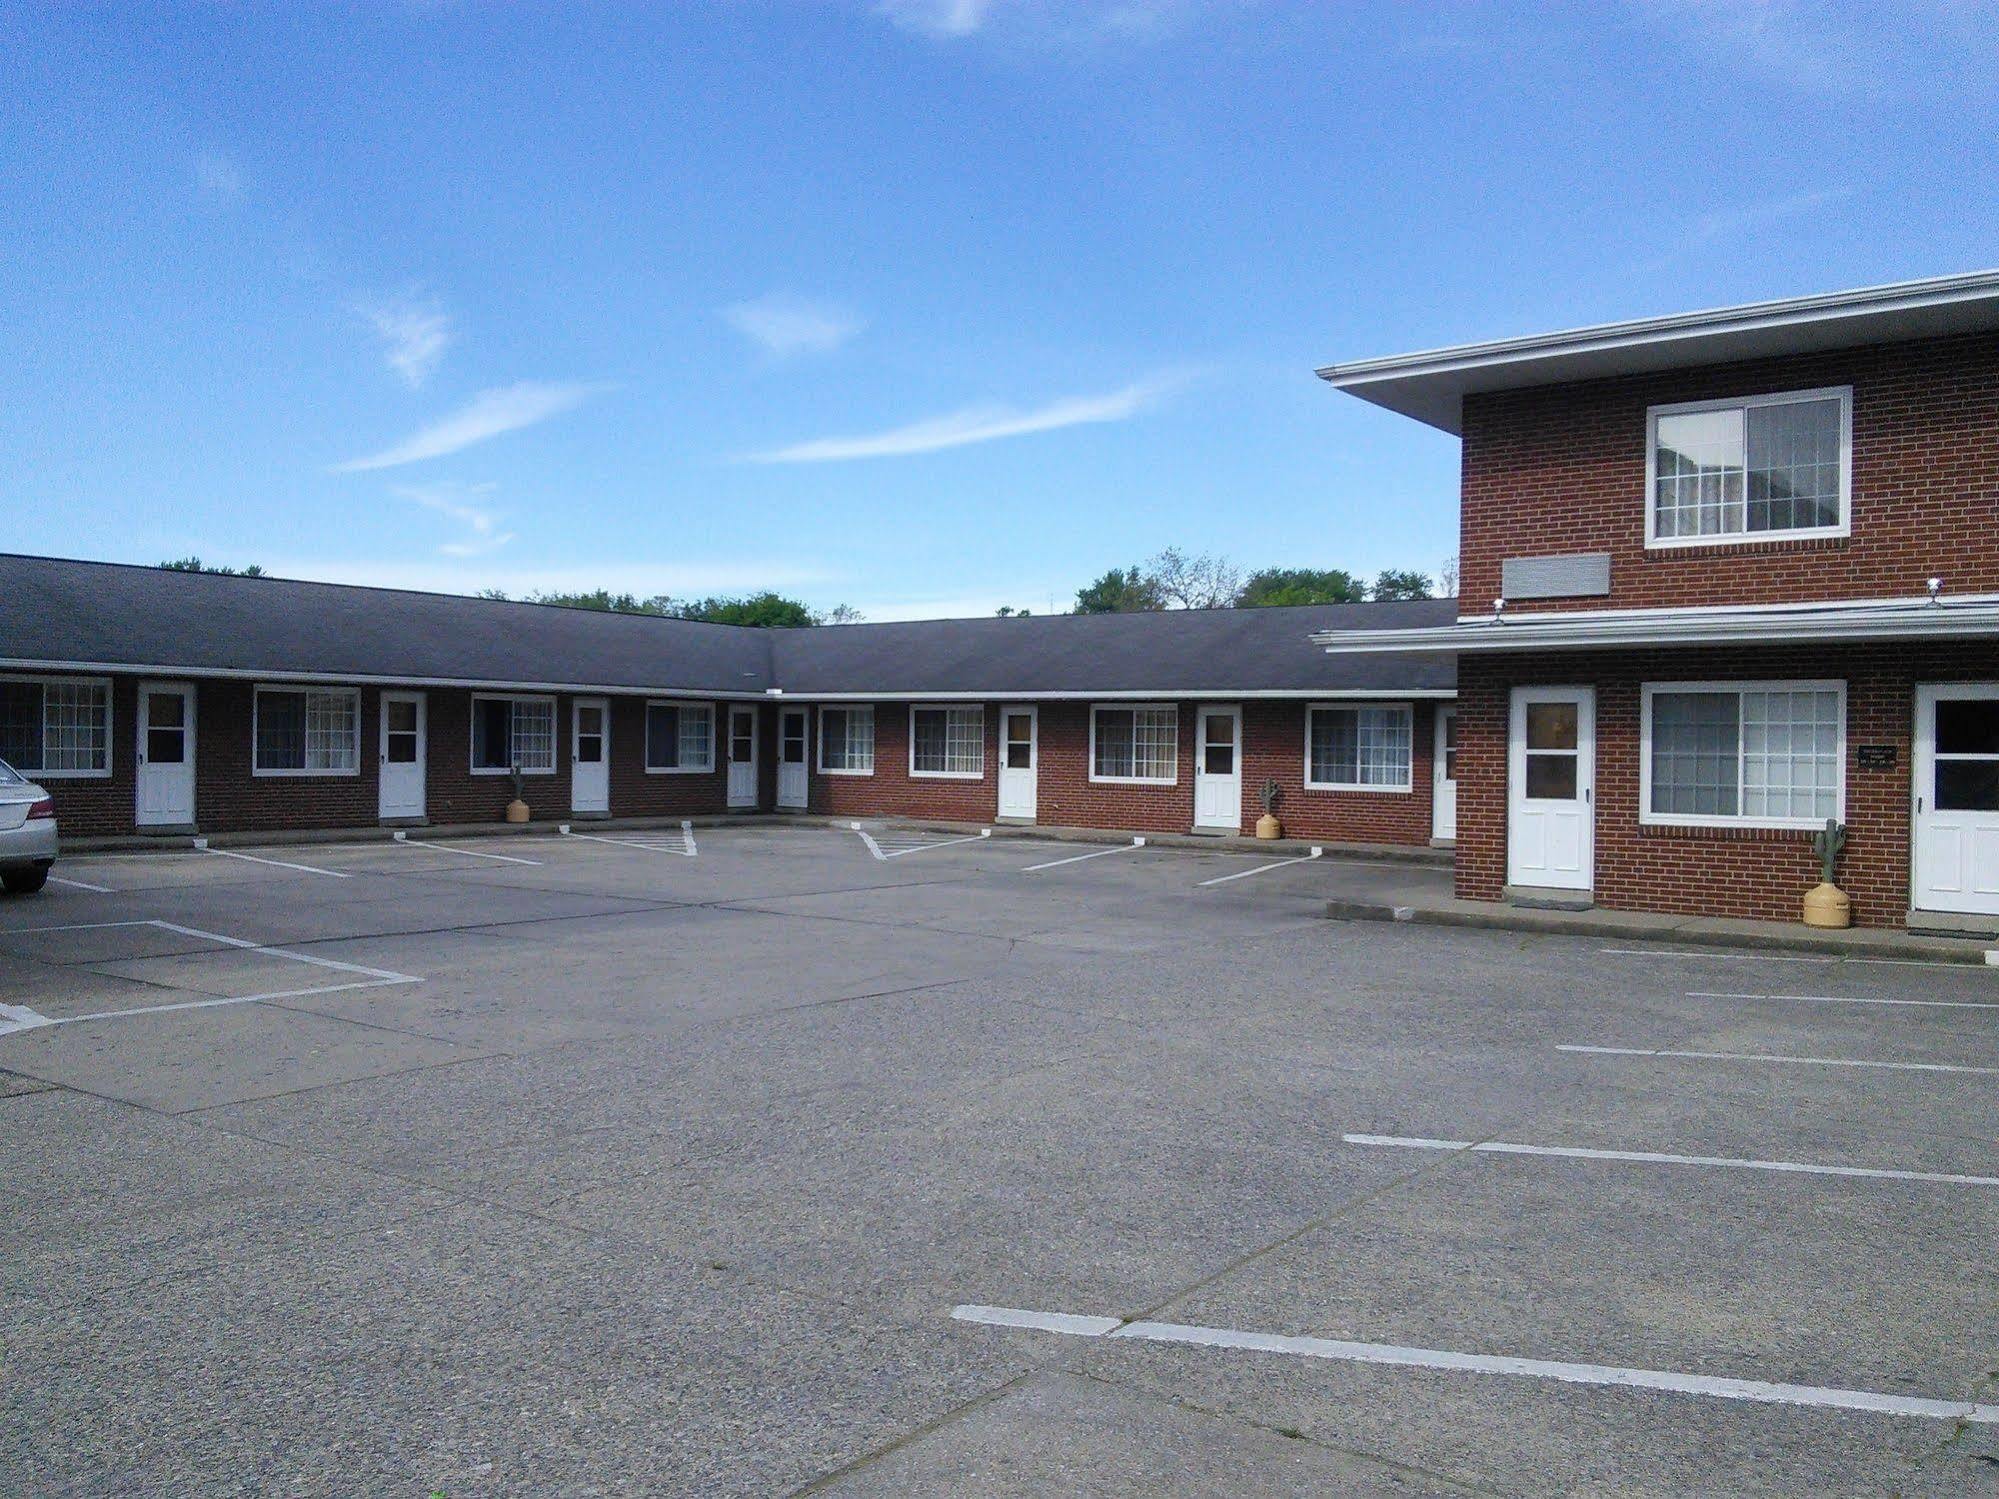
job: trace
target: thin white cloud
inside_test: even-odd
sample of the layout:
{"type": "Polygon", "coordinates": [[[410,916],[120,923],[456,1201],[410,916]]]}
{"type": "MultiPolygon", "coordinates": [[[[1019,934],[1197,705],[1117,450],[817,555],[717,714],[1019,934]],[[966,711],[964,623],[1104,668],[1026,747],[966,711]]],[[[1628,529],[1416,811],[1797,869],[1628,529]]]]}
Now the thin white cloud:
{"type": "Polygon", "coordinates": [[[486,555],[505,546],[515,538],[515,532],[499,530],[501,517],[483,502],[497,488],[493,483],[469,484],[454,480],[419,486],[395,486],[393,492],[403,498],[458,522],[467,529],[460,538],[440,544],[438,550],[441,555],[463,558],[486,555]]]}
{"type": "Polygon", "coordinates": [[[453,337],[450,316],[434,301],[409,294],[361,301],[356,310],[382,343],[384,357],[390,369],[412,390],[421,389],[436,369],[453,337]]]}
{"type": "Polygon", "coordinates": [[[985,23],[992,7],[992,0],[879,0],[875,11],[901,29],[936,39],[960,38],[977,33],[985,23]]]}
{"type": "Polygon", "coordinates": [[[777,359],[830,352],[843,345],[865,328],[865,321],[850,310],[836,304],[806,299],[778,291],[721,308],[721,316],[740,334],[777,359]]]}
{"type": "Polygon", "coordinates": [[[246,184],[240,171],[228,157],[217,151],[205,151],[196,157],[191,167],[196,195],[201,201],[220,206],[229,206],[240,202],[246,194],[246,184]]]}
{"type": "Polygon", "coordinates": [[[1710,54],[1714,60],[1753,76],[1759,85],[1813,93],[1832,89],[1873,94],[1938,89],[1941,80],[1970,82],[1989,90],[1999,31],[1991,7],[1962,0],[1910,0],[1902,5],[1865,7],[1817,0],[1627,0],[1638,17],[1682,47],[1710,54]]]}
{"type": "Polygon", "coordinates": [[[531,426],[572,409],[606,387],[596,384],[525,381],[481,392],[459,410],[381,452],[336,464],[331,472],[358,472],[384,469],[449,455],[503,434],[531,426]]]}
{"type": "Polygon", "coordinates": [[[1025,411],[1002,405],[974,406],[875,434],[816,439],[747,456],[746,461],[768,464],[814,463],[916,455],[1075,426],[1125,421],[1154,405],[1184,382],[1178,377],[1154,377],[1105,394],[1067,398],[1025,411]]]}
{"type": "Polygon", "coordinates": [[[1655,269],[1686,255],[1690,255],[1716,245],[1737,243],[1758,231],[1792,219],[1808,215],[1853,196],[1853,188],[1840,187],[1788,195],[1774,199],[1713,210],[1696,216],[1658,255],[1643,264],[1642,269],[1655,269]]]}

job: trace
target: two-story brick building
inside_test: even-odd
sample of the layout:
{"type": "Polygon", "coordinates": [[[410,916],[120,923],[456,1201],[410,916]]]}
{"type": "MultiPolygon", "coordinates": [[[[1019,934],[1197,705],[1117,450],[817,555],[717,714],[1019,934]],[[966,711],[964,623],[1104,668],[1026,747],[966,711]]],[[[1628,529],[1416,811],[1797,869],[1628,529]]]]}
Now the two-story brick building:
{"type": "MultiPolygon", "coordinates": [[[[1987,272],[1334,365],[1320,372],[1333,386],[1462,438],[1462,613],[1454,623],[1395,635],[1395,649],[1446,652],[1459,660],[1458,894],[1792,920],[1819,872],[1810,837],[1831,818],[1848,831],[1839,871],[1859,923],[1955,930],[1999,928],[1999,273],[1987,272]]],[[[1317,636],[1334,654],[1384,649],[1385,634],[1365,629],[1317,636]]]]}

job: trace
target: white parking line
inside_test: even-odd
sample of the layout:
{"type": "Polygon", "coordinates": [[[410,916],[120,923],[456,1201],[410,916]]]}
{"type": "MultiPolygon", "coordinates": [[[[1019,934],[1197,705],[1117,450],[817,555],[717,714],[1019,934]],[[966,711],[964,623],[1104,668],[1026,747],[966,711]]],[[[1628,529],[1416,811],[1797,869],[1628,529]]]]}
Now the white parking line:
{"type": "Polygon", "coordinates": [[[253,856],[230,850],[212,848],[203,840],[197,840],[194,845],[195,850],[203,853],[297,871],[337,878],[349,878],[348,873],[257,856],[253,856]]]}
{"type": "Polygon", "coordinates": [[[1686,996],[1692,998],[1734,1000],[1761,1000],[1832,1004],[1980,1009],[1999,1011],[1999,1003],[1972,1001],[1925,1000],[1873,997],[1856,997],[1763,993],[1733,993],[1690,991],[1686,996]]]}
{"type": "Polygon", "coordinates": [[[909,854],[960,844],[976,842],[990,838],[990,829],[982,829],[978,834],[932,841],[916,842],[907,837],[901,838],[891,837],[887,848],[858,823],[850,823],[850,829],[858,835],[875,859],[882,862],[909,854]]]}
{"type": "Polygon", "coordinates": [[[1317,859],[1322,856],[1323,848],[1314,845],[1307,855],[1268,863],[1198,883],[1196,888],[1218,885],[1245,878],[1272,870],[1317,859]]]}
{"type": "Polygon", "coordinates": [[[1092,852],[1025,867],[1021,872],[1035,872],[1102,857],[1129,852],[1145,846],[1146,840],[1142,837],[1135,837],[1130,844],[1110,847],[1092,852]]]}
{"type": "Polygon", "coordinates": [[[55,876],[52,874],[47,877],[50,883],[97,893],[118,893],[113,889],[96,884],[71,878],[55,876]]]}
{"type": "Polygon", "coordinates": [[[691,821],[683,821],[677,843],[663,841],[659,838],[624,838],[576,833],[566,824],[559,827],[562,836],[573,839],[688,857],[696,857],[698,852],[691,821]]]}
{"type": "Polygon", "coordinates": [[[1528,1378],[1589,1386],[1634,1388],[1766,1404],[1847,1410],[1982,1424],[1999,1424],[1999,1405],[1659,1370],[1287,1335],[1161,1322],[1119,1322],[1112,1318],[978,1306],[958,1306],[950,1313],[954,1320],[997,1326],[1028,1328],[1062,1334],[1225,1349],[1375,1365],[1528,1378]]]}
{"type": "MultiPolygon", "coordinates": [[[[1600,953],[1657,959],[1664,957],[1730,961],[1775,962],[1885,966],[1910,966],[1934,969],[1940,965],[1934,959],[1897,959],[1836,955],[1815,955],[1665,948],[1637,949],[1606,946],[1598,949],[1600,953]]],[[[1992,961],[1992,954],[1987,954],[1988,963],[1992,961]]]]}
{"type": "Polygon", "coordinates": [[[1766,1160],[1568,1147],[1541,1146],[1509,1142],[1450,1140],[1348,1133],[1342,1137],[1347,1143],[1439,1151],[1462,1151],[1646,1164],[1661,1164],[1750,1169],[1777,1172],[1988,1187],[1999,1187],[1999,1177],[1879,1168],[1866,1168],[1766,1160]]]}
{"type": "Polygon", "coordinates": [[[1999,1075],[1999,1067],[1950,1064],[1842,1059],[1774,1054],[1759,1054],[1690,1050],[1651,1049],[1561,1044],[1555,1050],[1569,1053],[1608,1056],[1784,1063],[1830,1067],[1992,1075],[1999,1075]]]}
{"type": "Polygon", "coordinates": [[[540,867],[541,861],[514,856],[498,854],[409,838],[400,830],[393,835],[396,843],[410,847],[431,849],[459,854],[464,856],[536,867],[540,867]]]}

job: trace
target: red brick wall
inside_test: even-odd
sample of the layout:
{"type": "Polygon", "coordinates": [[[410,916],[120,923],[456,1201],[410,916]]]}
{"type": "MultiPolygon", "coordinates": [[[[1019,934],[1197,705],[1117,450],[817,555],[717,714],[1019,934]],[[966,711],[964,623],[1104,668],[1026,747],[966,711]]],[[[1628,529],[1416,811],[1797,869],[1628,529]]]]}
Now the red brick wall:
{"type": "Polygon", "coordinates": [[[1837,597],[1922,596],[1929,576],[1942,576],[1951,594],[1999,590],[1999,335],[1989,333],[1468,397],[1463,417],[1461,591],[1468,612],[1484,612],[1501,590],[1501,561],[1507,557],[1609,551],[1613,591],[1608,598],[1515,601],[1514,610],[1766,603],[1837,597]],[[1645,550],[1646,409],[1651,405],[1842,385],[1852,386],[1851,537],[1645,550]]]}
{"type": "MultiPolygon", "coordinates": [[[[1266,777],[1275,777],[1285,789],[1279,809],[1288,835],[1337,842],[1427,844],[1431,836],[1430,766],[1434,728],[1433,709],[1419,703],[1414,714],[1413,789],[1406,793],[1347,793],[1304,790],[1304,707],[1303,703],[1244,703],[1242,830],[1249,832],[1261,810],[1256,791],[1266,777]]],[[[1039,702],[1038,823],[1045,825],[1185,834],[1193,823],[1197,704],[1179,703],[1178,778],[1172,786],[1095,783],[1089,779],[1089,714],[1087,702],[1039,702]]],[[[815,739],[810,808],[826,815],[990,822],[996,813],[999,703],[986,704],[986,772],[978,781],[911,778],[908,774],[908,704],[876,704],[876,770],[872,776],[828,776],[817,773],[815,739]]]]}
{"type": "Polygon", "coordinates": [[[1857,925],[1900,926],[1909,906],[1914,686],[1920,682],[1999,677],[1999,653],[1985,645],[1922,646],[1882,643],[1839,648],[1727,649],[1601,653],[1544,657],[1467,655],[1460,660],[1459,788],[1456,882],[1460,897],[1500,899],[1506,876],[1507,731],[1512,685],[1588,685],[1596,688],[1595,900],[1605,907],[1797,921],[1803,896],[1820,878],[1808,832],[1640,826],[1639,817],[1640,690],[1643,683],[1679,680],[1842,679],[1847,683],[1846,808],[1848,842],[1839,867],[1839,883],[1852,896],[1857,925]],[[1891,745],[1897,753],[1893,770],[1860,769],[1856,758],[1860,745],[1891,745]]]}

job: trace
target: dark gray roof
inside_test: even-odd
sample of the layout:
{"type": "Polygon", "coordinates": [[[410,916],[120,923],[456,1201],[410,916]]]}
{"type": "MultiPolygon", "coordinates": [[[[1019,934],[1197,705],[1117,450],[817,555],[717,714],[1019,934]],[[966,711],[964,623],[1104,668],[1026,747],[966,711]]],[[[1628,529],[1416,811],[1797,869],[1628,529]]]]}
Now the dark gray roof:
{"type": "Polygon", "coordinates": [[[1386,653],[1335,657],[1310,644],[1313,631],[1344,628],[1404,628],[1448,624],[1458,617],[1455,600],[969,619],[841,626],[780,632],[774,643],[776,677],[787,695],[866,693],[911,694],[1298,692],[1453,690],[1456,666],[1451,660],[1386,653]]]}
{"type": "Polygon", "coordinates": [[[1316,630],[1434,627],[1456,619],[1455,600],[1083,616],[992,617],[772,631],[449,595],[0,554],[0,664],[84,664],[107,668],[718,694],[762,694],[775,686],[788,695],[1039,695],[1450,691],[1456,683],[1452,657],[1385,652],[1331,656],[1311,643],[1316,630]]]}
{"type": "Polygon", "coordinates": [[[653,617],[406,591],[0,554],[0,660],[80,662],[178,669],[456,682],[761,693],[770,686],[770,648],[765,632],[653,617]]]}

